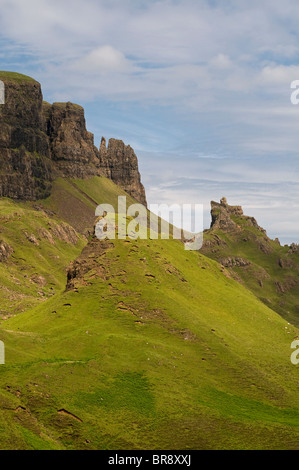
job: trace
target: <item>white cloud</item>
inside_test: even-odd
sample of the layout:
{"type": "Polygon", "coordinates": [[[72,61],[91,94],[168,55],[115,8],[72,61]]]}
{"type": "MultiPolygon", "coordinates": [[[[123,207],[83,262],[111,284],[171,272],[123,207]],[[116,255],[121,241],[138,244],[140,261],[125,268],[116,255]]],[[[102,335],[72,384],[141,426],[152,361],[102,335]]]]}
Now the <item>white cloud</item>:
{"type": "Polygon", "coordinates": [[[232,63],[230,59],[227,55],[221,53],[214,57],[212,58],[210,62],[210,65],[215,68],[218,69],[227,69],[231,67],[232,65],[232,63]]]}
{"type": "Polygon", "coordinates": [[[290,86],[291,82],[296,79],[299,79],[299,66],[293,65],[288,66],[276,64],[271,64],[273,65],[268,65],[263,68],[261,72],[260,78],[262,83],[267,85],[290,86]]]}
{"type": "MultiPolygon", "coordinates": [[[[237,204],[247,202],[262,210],[273,198],[271,183],[285,188],[285,205],[294,203],[294,197],[285,182],[297,184],[299,168],[294,164],[298,146],[299,107],[290,104],[290,82],[299,78],[299,68],[297,64],[299,34],[298,30],[299,12],[297,0],[251,0],[211,1],[205,0],[26,0],[0,0],[0,37],[2,41],[1,60],[5,69],[15,69],[34,76],[42,82],[45,98],[49,100],[71,100],[86,105],[98,103],[99,117],[92,119],[93,126],[101,132],[104,123],[110,122],[111,132],[117,130],[119,137],[128,136],[143,150],[160,147],[164,153],[160,161],[152,157],[151,168],[140,162],[150,197],[155,194],[178,201],[187,195],[208,194],[210,199],[230,195],[237,204]],[[200,181],[180,190],[181,181],[177,175],[183,178],[200,177],[200,181]],[[182,157],[174,162],[165,155],[166,150],[176,151],[182,157]],[[164,186],[168,179],[178,182],[175,189],[164,186]],[[150,179],[157,181],[154,192],[151,188],[150,179]],[[163,186],[160,184],[160,171],[164,172],[163,186]],[[198,155],[212,155],[213,158],[197,158],[198,155]],[[252,184],[256,185],[258,195],[253,194],[252,184]],[[103,101],[109,103],[104,114],[103,101]],[[121,119],[117,114],[123,108],[121,119]]],[[[277,229],[276,215],[273,211],[273,227],[277,229]]]]}
{"type": "Polygon", "coordinates": [[[105,45],[94,49],[80,59],[75,61],[71,64],[71,68],[80,72],[84,71],[84,73],[99,73],[112,72],[129,71],[130,65],[128,60],[127,60],[122,52],[111,46],[105,45]]]}

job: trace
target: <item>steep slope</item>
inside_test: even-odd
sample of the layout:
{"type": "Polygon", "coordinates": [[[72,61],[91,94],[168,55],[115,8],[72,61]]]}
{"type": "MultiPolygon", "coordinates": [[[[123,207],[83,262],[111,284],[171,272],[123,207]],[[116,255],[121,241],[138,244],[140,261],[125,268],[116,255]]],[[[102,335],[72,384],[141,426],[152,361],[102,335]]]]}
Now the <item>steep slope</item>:
{"type": "Polygon", "coordinates": [[[32,306],[44,301],[64,288],[66,268],[72,259],[79,254],[86,242],[70,225],[54,217],[43,211],[32,208],[27,204],[22,204],[6,199],[0,199],[0,277],[1,281],[0,298],[0,319],[4,319],[12,315],[22,312],[32,306]]]}
{"type": "Polygon", "coordinates": [[[298,326],[299,322],[299,248],[294,244],[290,246],[281,246],[278,240],[271,240],[267,235],[265,230],[259,226],[255,219],[244,215],[241,207],[228,205],[225,197],[219,203],[212,201],[211,206],[211,215],[212,219],[211,228],[204,232],[204,244],[201,252],[222,264],[231,274],[237,280],[242,283],[267,305],[279,313],[289,321],[298,326]]]}
{"type": "MultiPolygon", "coordinates": [[[[297,369],[290,361],[292,340],[299,338],[299,331],[257,298],[248,288],[257,278],[267,293],[268,304],[276,307],[271,276],[277,280],[273,262],[279,252],[279,267],[295,273],[296,247],[283,247],[269,239],[253,218],[244,217],[241,207],[230,207],[225,200],[212,206],[212,229],[206,233],[203,252],[186,251],[179,240],[146,239],[98,240],[93,233],[95,207],[102,202],[117,207],[117,197],[127,195],[127,205],[136,202],[132,197],[145,202],[135,153],[131,147],[112,139],[107,146],[104,139],[98,151],[93,143],[93,137],[86,129],[83,108],[69,103],[42,104],[40,85],[28,77],[0,72],[12,101],[1,110],[0,180],[1,194],[13,199],[1,198],[0,255],[0,338],[5,344],[5,364],[0,364],[0,449],[298,449],[299,427],[299,407],[297,369]],[[251,268],[242,280],[236,269],[251,268]],[[266,271],[267,284],[257,276],[266,271]],[[24,113],[32,116],[28,121],[20,119],[24,113]],[[204,252],[220,260],[222,264],[205,256],[204,252]],[[18,177],[23,189],[16,188],[18,177]]],[[[291,288],[283,298],[290,303],[291,288]]],[[[282,277],[278,282],[284,287],[286,278],[282,277]]]]}
{"type": "Polygon", "coordinates": [[[58,217],[73,226],[80,233],[87,235],[93,227],[95,218],[95,210],[98,205],[108,203],[112,205],[117,212],[118,196],[126,196],[128,206],[137,202],[121,188],[105,177],[100,177],[96,176],[88,179],[59,178],[53,182],[51,194],[47,199],[40,200],[33,204],[45,210],[53,212],[58,217]]]}
{"type": "Polygon", "coordinates": [[[48,198],[33,202],[16,202],[7,198],[0,198],[0,277],[1,281],[0,300],[0,319],[19,313],[36,304],[44,301],[49,297],[60,291],[65,289],[66,270],[70,262],[79,255],[87,241],[87,237],[92,231],[95,218],[95,210],[98,204],[109,202],[117,208],[118,196],[126,196],[128,205],[136,202],[124,191],[106,178],[100,176],[81,180],[76,179],[60,178],[52,183],[51,194],[48,198]]]}
{"type": "Polygon", "coordinates": [[[0,386],[1,425],[0,429],[2,448],[47,449],[207,449],[298,448],[299,428],[299,407],[297,369],[290,361],[290,343],[299,332],[257,299],[253,294],[231,278],[219,264],[197,252],[187,252],[178,240],[99,240],[93,237],[75,262],[70,265],[65,292],[58,294],[35,308],[1,323],[1,335],[6,347],[6,365],[1,367],[0,386]]]}

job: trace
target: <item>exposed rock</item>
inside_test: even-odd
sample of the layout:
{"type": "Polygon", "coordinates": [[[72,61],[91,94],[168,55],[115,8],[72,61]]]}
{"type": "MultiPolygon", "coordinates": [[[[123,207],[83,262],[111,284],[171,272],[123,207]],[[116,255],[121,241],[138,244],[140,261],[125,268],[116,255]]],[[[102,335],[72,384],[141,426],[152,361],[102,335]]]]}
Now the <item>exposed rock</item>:
{"type": "Polygon", "coordinates": [[[44,105],[44,114],[46,122],[46,128],[49,139],[51,154],[52,159],[55,161],[55,171],[58,176],[76,178],[85,178],[98,174],[97,167],[99,163],[99,153],[94,144],[94,139],[92,134],[86,130],[86,126],[83,107],[68,102],[66,103],[54,103],[50,108],[48,103],[44,105]]]}
{"type": "Polygon", "coordinates": [[[99,151],[94,144],[94,135],[87,131],[83,107],[69,102],[52,104],[43,101],[40,84],[31,78],[18,74],[0,72],[0,79],[5,83],[5,104],[0,106],[0,197],[6,197],[22,200],[36,200],[50,196],[52,180],[58,176],[83,179],[95,176],[106,176],[119,185],[140,203],[146,205],[145,191],[140,179],[137,158],[133,149],[120,140],[110,139],[107,147],[103,137],[99,151]]]}
{"type": "Polygon", "coordinates": [[[39,242],[35,236],[34,234],[29,234],[26,232],[24,232],[24,234],[27,240],[36,246],[39,246],[39,242]]]}
{"type": "Polygon", "coordinates": [[[299,249],[299,244],[292,243],[290,246],[289,251],[289,253],[297,253],[299,249]]]}
{"type": "Polygon", "coordinates": [[[106,280],[106,270],[104,265],[99,260],[100,256],[107,250],[113,246],[108,240],[102,240],[101,242],[94,236],[85,247],[79,257],[70,264],[67,274],[67,283],[66,290],[76,290],[79,286],[88,284],[89,280],[93,277],[97,277],[106,280]]]}
{"type": "Polygon", "coordinates": [[[222,198],[219,204],[215,201],[211,201],[211,215],[212,219],[211,224],[211,228],[215,229],[219,229],[226,232],[235,231],[240,230],[240,227],[232,220],[231,216],[233,215],[238,216],[243,215],[242,207],[238,206],[229,206],[227,203],[226,198],[222,198]]]}
{"type": "Polygon", "coordinates": [[[49,231],[44,228],[40,228],[42,229],[39,229],[39,236],[42,238],[47,240],[50,244],[54,245],[55,243],[55,241],[52,235],[49,231]]]}
{"type": "Polygon", "coordinates": [[[285,269],[292,268],[294,265],[292,260],[288,258],[279,258],[278,263],[281,268],[285,269]]]}
{"type": "Polygon", "coordinates": [[[49,230],[42,228],[39,231],[39,236],[48,241],[51,245],[55,244],[55,238],[67,242],[65,243],[76,245],[79,239],[76,231],[73,227],[69,225],[64,223],[58,224],[52,224],[49,228],[49,230]]]}
{"type": "Polygon", "coordinates": [[[47,136],[44,131],[42,108],[42,96],[40,83],[26,77],[22,80],[13,78],[9,75],[0,73],[0,77],[5,85],[5,104],[0,106],[0,195],[16,199],[28,199],[33,200],[48,196],[50,192],[52,176],[52,169],[47,136]]]}
{"type": "Polygon", "coordinates": [[[234,218],[242,220],[242,224],[249,226],[253,226],[266,235],[266,231],[258,225],[254,217],[246,216],[244,214],[241,206],[229,206],[225,197],[220,200],[220,204],[214,201],[211,201],[211,229],[219,229],[225,232],[240,231],[241,229],[237,222],[233,220],[234,218]]]}
{"type": "Polygon", "coordinates": [[[10,257],[13,252],[13,250],[11,246],[2,240],[0,240],[0,262],[4,262],[10,257]]]}
{"type": "Polygon", "coordinates": [[[273,249],[270,244],[268,240],[267,239],[259,241],[258,246],[261,251],[265,254],[269,254],[273,252],[273,249]]]}
{"type": "Polygon", "coordinates": [[[47,283],[46,279],[43,276],[36,273],[32,274],[30,280],[41,287],[44,287],[47,283]]]}
{"type": "Polygon", "coordinates": [[[101,173],[123,188],[127,192],[140,203],[146,206],[147,205],[144,187],[141,182],[140,175],[138,168],[138,161],[134,151],[129,145],[125,145],[123,141],[110,138],[107,149],[105,139],[103,136],[100,147],[100,165],[101,173]]]}
{"type": "Polygon", "coordinates": [[[250,261],[244,258],[238,257],[225,257],[227,258],[222,258],[218,261],[225,267],[245,267],[250,265],[251,263],[250,261]]]}
{"type": "Polygon", "coordinates": [[[70,244],[76,245],[78,241],[78,235],[74,228],[69,225],[64,223],[60,223],[51,228],[51,234],[58,239],[70,244]]]}
{"type": "Polygon", "coordinates": [[[213,234],[212,238],[210,239],[205,239],[207,238],[203,237],[203,248],[212,249],[215,247],[227,246],[226,242],[220,238],[217,234],[213,234]]]}
{"type": "Polygon", "coordinates": [[[265,230],[259,226],[254,218],[244,215],[241,206],[230,206],[225,198],[221,198],[220,203],[212,202],[211,207],[212,221],[210,229],[205,231],[202,252],[206,255],[220,263],[220,269],[224,275],[226,269],[236,281],[241,283],[268,306],[296,325],[298,324],[298,302],[299,270],[298,261],[299,245],[294,243],[289,246],[282,247],[278,239],[272,240],[268,237],[265,230]]]}
{"type": "Polygon", "coordinates": [[[298,285],[298,279],[294,277],[290,276],[283,282],[283,283],[279,281],[275,281],[275,285],[276,289],[279,294],[283,294],[287,292],[298,285]]]}

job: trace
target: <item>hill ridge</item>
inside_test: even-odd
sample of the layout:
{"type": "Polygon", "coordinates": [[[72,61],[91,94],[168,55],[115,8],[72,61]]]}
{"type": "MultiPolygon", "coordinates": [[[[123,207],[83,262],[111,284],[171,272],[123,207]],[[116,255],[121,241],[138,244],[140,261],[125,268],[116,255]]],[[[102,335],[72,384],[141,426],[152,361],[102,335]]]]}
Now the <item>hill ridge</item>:
{"type": "Polygon", "coordinates": [[[84,179],[96,176],[106,176],[120,186],[140,203],[147,205],[144,187],[141,182],[137,158],[133,149],[121,140],[110,138],[106,152],[101,145],[99,150],[94,144],[94,135],[87,131],[83,107],[70,102],[53,104],[43,101],[41,86],[37,81],[26,76],[11,72],[0,72],[0,80],[5,84],[5,103],[0,106],[0,196],[23,200],[33,200],[45,198],[50,195],[53,181],[59,177],[84,179]]]}
{"type": "Polygon", "coordinates": [[[202,251],[205,255],[221,263],[235,279],[243,284],[268,306],[276,311],[289,321],[297,325],[299,324],[299,254],[296,244],[282,246],[277,238],[273,240],[269,238],[265,229],[259,226],[255,218],[244,214],[241,206],[230,206],[227,202],[226,198],[222,198],[219,203],[211,200],[211,229],[205,230],[202,251]]]}

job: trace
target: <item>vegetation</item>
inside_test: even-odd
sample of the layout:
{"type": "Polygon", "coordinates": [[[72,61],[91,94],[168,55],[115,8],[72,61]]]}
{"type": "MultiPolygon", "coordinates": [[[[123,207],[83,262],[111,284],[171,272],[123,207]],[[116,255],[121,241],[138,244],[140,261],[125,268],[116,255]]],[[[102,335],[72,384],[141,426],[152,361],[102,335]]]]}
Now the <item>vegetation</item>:
{"type": "Polygon", "coordinates": [[[6,364],[0,367],[0,433],[2,449],[297,449],[299,434],[299,404],[296,367],[290,361],[291,343],[299,331],[263,303],[251,292],[231,277],[230,273],[215,261],[198,252],[184,250],[183,244],[177,240],[116,240],[102,241],[92,238],[90,229],[89,242],[80,235],[76,244],[56,237],[54,245],[39,235],[43,229],[69,223],[80,228],[89,218],[84,219],[83,210],[91,216],[97,203],[108,202],[115,204],[117,195],[125,193],[104,177],[81,181],[56,181],[51,198],[37,204],[39,211],[30,204],[17,204],[5,199],[1,200],[1,238],[14,249],[13,255],[0,265],[2,282],[1,301],[6,319],[1,320],[0,337],[6,347],[6,364]],[[35,285],[29,281],[33,273],[45,277],[43,301],[39,297],[35,285]],[[71,278],[67,284],[66,268],[81,252],[71,278]],[[11,316],[8,296],[19,294],[11,316]],[[37,246],[24,236],[25,231],[39,242],[37,246]],[[63,218],[65,204],[74,211],[66,210],[67,218],[63,218]],[[47,296],[51,287],[55,289],[55,295],[47,296]]]}
{"type": "Polygon", "coordinates": [[[3,80],[16,81],[20,83],[23,82],[33,82],[37,81],[30,77],[19,73],[6,71],[1,71],[0,74],[0,80],[3,80]]]}
{"type": "Polygon", "coordinates": [[[229,260],[239,258],[248,261],[249,264],[228,266],[229,273],[250,290],[262,301],[294,325],[299,326],[299,309],[298,305],[299,299],[298,279],[299,269],[299,249],[281,245],[278,240],[272,240],[261,230],[250,222],[250,218],[245,216],[238,217],[231,215],[231,219],[237,224],[238,230],[224,231],[218,228],[212,228],[204,233],[205,246],[201,252],[225,265],[229,260]]]}

